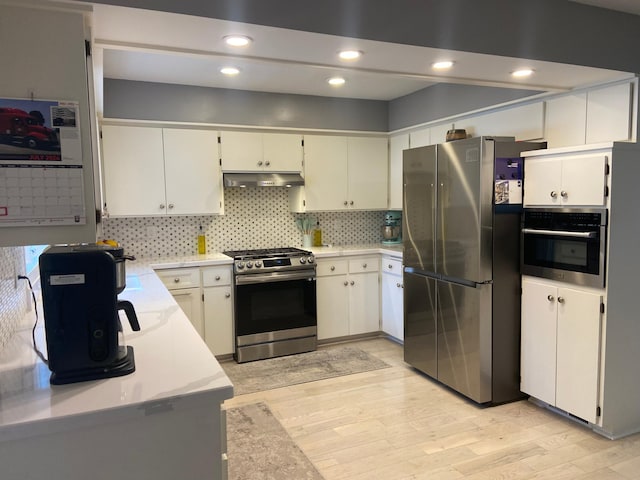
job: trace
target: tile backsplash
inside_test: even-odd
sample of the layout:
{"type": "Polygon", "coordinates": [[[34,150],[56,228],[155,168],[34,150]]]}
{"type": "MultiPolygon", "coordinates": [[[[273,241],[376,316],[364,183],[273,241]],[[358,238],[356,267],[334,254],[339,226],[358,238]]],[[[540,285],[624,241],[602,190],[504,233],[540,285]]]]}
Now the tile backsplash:
{"type": "MultiPolygon", "coordinates": [[[[220,252],[227,250],[258,248],[297,247],[302,246],[302,237],[294,221],[304,215],[289,212],[287,189],[282,188],[225,188],[224,193],[225,214],[212,216],[166,216],[119,218],[104,219],[103,237],[117,239],[124,247],[126,253],[142,257],[154,257],[196,254],[198,229],[201,224],[206,236],[208,252],[220,252]]],[[[348,212],[316,212],[306,215],[320,222],[323,243],[338,245],[380,242],[380,230],[384,217],[384,211],[352,211],[348,212]]]]}
{"type": "Polygon", "coordinates": [[[21,247],[5,247],[0,249],[0,351],[7,344],[10,339],[30,307],[29,302],[29,297],[26,291],[26,281],[22,280],[18,281],[17,288],[15,282],[16,275],[25,275],[25,262],[24,249],[21,247]]]}

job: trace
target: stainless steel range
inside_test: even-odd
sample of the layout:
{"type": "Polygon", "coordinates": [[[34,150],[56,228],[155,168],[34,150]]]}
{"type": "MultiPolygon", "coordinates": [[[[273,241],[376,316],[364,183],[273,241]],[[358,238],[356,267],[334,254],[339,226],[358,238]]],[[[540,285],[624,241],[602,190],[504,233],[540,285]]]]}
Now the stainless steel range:
{"type": "Polygon", "coordinates": [[[270,249],[231,251],[222,252],[234,259],[234,319],[236,346],[234,357],[238,363],[316,350],[317,344],[316,287],[316,263],[312,252],[293,248],[270,249]]]}

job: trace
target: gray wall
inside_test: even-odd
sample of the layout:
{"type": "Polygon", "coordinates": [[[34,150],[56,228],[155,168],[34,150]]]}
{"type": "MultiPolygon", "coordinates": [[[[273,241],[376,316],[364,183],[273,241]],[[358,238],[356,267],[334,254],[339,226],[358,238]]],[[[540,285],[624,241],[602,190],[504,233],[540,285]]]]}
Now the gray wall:
{"type": "Polygon", "coordinates": [[[393,131],[398,129],[432,121],[494,105],[523,98],[540,93],[536,91],[531,91],[490,87],[469,86],[450,84],[438,84],[393,100],[389,103],[389,130],[393,131]]]}
{"type": "Polygon", "coordinates": [[[155,83],[110,79],[104,79],[104,117],[117,118],[222,124],[301,128],[326,128],[331,129],[388,132],[388,101],[363,100],[281,94],[155,83]]]}
{"type": "Polygon", "coordinates": [[[307,31],[407,44],[599,67],[631,72],[640,72],[640,58],[636,48],[640,43],[640,16],[622,13],[562,0],[326,0],[319,1],[277,0],[82,0],[89,2],[142,8],[307,31]]]}

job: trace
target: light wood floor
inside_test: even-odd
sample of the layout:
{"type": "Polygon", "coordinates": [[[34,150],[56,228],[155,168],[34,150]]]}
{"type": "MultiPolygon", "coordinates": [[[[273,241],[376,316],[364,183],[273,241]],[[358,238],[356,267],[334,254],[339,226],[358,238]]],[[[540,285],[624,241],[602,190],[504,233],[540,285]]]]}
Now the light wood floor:
{"type": "Polygon", "coordinates": [[[352,343],[391,364],[389,368],[236,397],[224,404],[229,407],[260,401],[266,402],[293,439],[326,479],[372,480],[447,479],[574,479],[585,480],[640,479],[640,434],[614,441],[601,437],[583,426],[524,401],[488,408],[480,408],[415,371],[402,361],[402,346],[384,338],[376,338],[352,343]]]}

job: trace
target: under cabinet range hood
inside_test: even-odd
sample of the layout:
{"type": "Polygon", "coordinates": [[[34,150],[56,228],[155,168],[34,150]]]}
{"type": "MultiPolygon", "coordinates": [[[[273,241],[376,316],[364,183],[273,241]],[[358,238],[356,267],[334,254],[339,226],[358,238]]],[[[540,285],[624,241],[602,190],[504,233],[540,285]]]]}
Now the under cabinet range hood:
{"type": "Polygon", "coordinates": [[[304,185],[304,178],[298,173],[273,173],[251,172],[245,172],[241,173],[224,173],[223,178],[225,187],[291,187],[304,185]]]}

